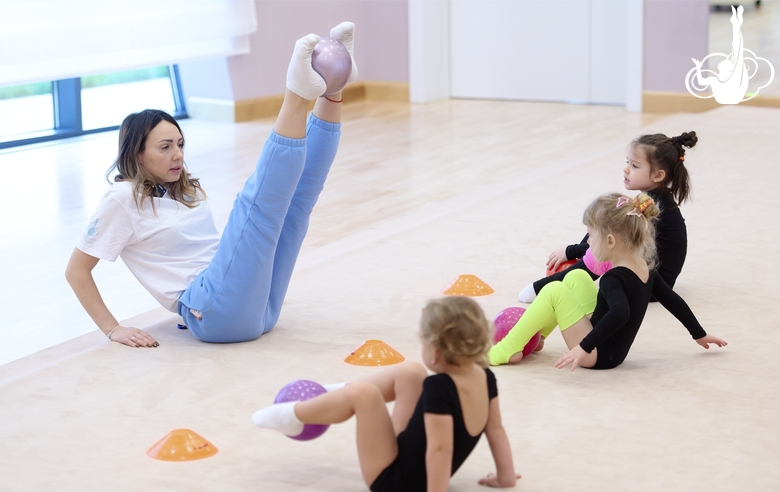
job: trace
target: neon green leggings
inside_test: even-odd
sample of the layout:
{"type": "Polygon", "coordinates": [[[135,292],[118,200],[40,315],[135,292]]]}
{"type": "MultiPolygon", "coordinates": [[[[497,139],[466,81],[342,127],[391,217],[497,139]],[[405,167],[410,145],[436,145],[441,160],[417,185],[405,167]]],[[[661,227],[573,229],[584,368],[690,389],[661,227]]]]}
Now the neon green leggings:
{"type": "Polygon", "coordinates": [[[522,351],[535,333],[541,330],[542,336],[546,338],[558,325],[562,331],[573,325],[583,317],[592,313],[596,304],[598,290],[588,273],[580,269],[569,272],[562,281],[553,281],[542,288],[537,297],[510,331],[504,339],[490,349],[488,356],[491,365],[499,365],[508,363],[511,356],[522,351]]]}

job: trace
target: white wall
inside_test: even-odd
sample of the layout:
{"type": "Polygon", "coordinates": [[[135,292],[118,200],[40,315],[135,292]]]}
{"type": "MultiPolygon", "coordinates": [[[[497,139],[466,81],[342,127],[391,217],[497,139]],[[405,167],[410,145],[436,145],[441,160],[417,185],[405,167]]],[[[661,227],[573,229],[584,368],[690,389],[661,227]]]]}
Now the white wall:
{"type": "Polygon", "coordinates": [[[415,103],[422,103],[439,99],[445,99],[450,97],[450,73],[449,0],[409,0],[408,10],[409,22],[409,68],[410,102],[415,103]]]}
{"type": "Polygon", "coordinates": [[[409,0],[410,93],[412,102],[424,102],[447,97],[581,102],[627,105],[630,110],[641,110],[642,62],[643,0],[409,0]]]}

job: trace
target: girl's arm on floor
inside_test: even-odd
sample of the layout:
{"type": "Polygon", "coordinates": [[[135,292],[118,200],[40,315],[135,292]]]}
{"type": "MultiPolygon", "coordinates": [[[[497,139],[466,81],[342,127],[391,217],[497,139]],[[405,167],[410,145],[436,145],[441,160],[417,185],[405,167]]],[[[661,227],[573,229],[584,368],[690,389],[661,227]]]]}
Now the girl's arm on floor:
{"type": "Polygon", "coordinates": [[[515,487],[517,479],[521,478],[521,475],[515,473],[510,444],[500,415],[499,399],[496,397],[490,401],[489,414],[485,432],[496,466],[496,473],[491,473],[479,480],[479,484],[498,488],[515,487]]]}
{"type": "Polygon", "coordinates": [[[451,469],[453,450],[453,433],[454,425],[452,416],[447,414],[424,413],[424,419],[427,444],[426,455],[427,492],[439,491],[447,491],[451,474],[451,469]]]}
{"type": "Polygon", "coordinates": [[[713,335],[707,334],[688,305],[660,276],[656,276],[653,286],[653,296],[673,315],[683,324],[697,343],[708,350],[709,344],[713,344],[723,347],[727,345],[727,342],[713,335]]]}

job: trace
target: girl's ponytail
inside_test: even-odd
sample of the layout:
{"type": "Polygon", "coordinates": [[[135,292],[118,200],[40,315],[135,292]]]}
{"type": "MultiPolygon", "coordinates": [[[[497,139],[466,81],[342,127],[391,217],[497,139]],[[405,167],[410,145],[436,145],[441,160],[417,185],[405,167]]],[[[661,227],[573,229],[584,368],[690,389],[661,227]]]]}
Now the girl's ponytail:
{"type": "Polygon", "coordinates": [[[694,130],[671,138],[663,134],[643,135],[632,142],[632,146],[640,146],[644,149],[646,157],[650,164],[653,172],[660,170],[664,170],[665,176],[660,186],[660,191],[669,194],[678,205],[689,199],[691,194],[689,174],[684,164],[686,149],[690,149],[696,145],[698,138],[694,130]]]}
{"type": "Polygon", "coordinates": [[[657,265],[657,258],[655,236],[655,219],[660,215],[660,210],[651,197],[645,193],[641,193],[634,199],[618,193],[611,193],[599,197],[587,207],[583,215],[583,222],[587,227],[599,231],[603,237],[608,234],[619,235],[627,246],[633,249],[638,250],[651,269],[657,265]]]}

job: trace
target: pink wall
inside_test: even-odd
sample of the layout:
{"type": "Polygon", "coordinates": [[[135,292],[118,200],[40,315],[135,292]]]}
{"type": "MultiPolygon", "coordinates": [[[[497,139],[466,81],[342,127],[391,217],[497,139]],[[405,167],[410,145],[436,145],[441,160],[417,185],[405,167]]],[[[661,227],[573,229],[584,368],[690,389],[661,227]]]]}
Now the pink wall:
{"type": "Polygon", "coordinates": [[[700,60],[707,56],[709,39],[709,0],[644,0],[644,50],[643,91],[654,91],[686,92],[685,77],[687,73],[694,65],[691,59],[696,58],[700,60]]]}
{"type": "Polygon", "coordinates": [[[408,81],[408,59],[407,0],[256,0],[258,30],[250,38],[251,54],[226,58],[229,83],[226,87],[222,74],[209,71],[221,72],[223,65],[212,61],[187,63],[180,66],[186,96],[210,97],[238,101],[284,93],[286,72],[295,41],[310,32],[326,37],[332,27],[345,20],[356,23],[356,59],[359,70],[359,80],[375,80],[408,81]],[[216,80],[210,81],[211,76],[216,76],[216,80]]]}
{"type": "MultiPolygon", "coordinates": [[[[286,70],[295,40],[311,31],[326,36],[331,27],[346,19],[356,23],[356,57],[360,71],[359,80],[383,80],[408,82],[408,0],[256,0],[258,31],[251,36],[251,53],[247,55],[180,64],[185,95],[230,100],[244,100],[284,93],[286,70]]],[[[708,53],[709,0],[644,0],[643,69],[643,90],[685,92],[684,76],[693,66],[691,58],[703,59],[708,53]]]]}

